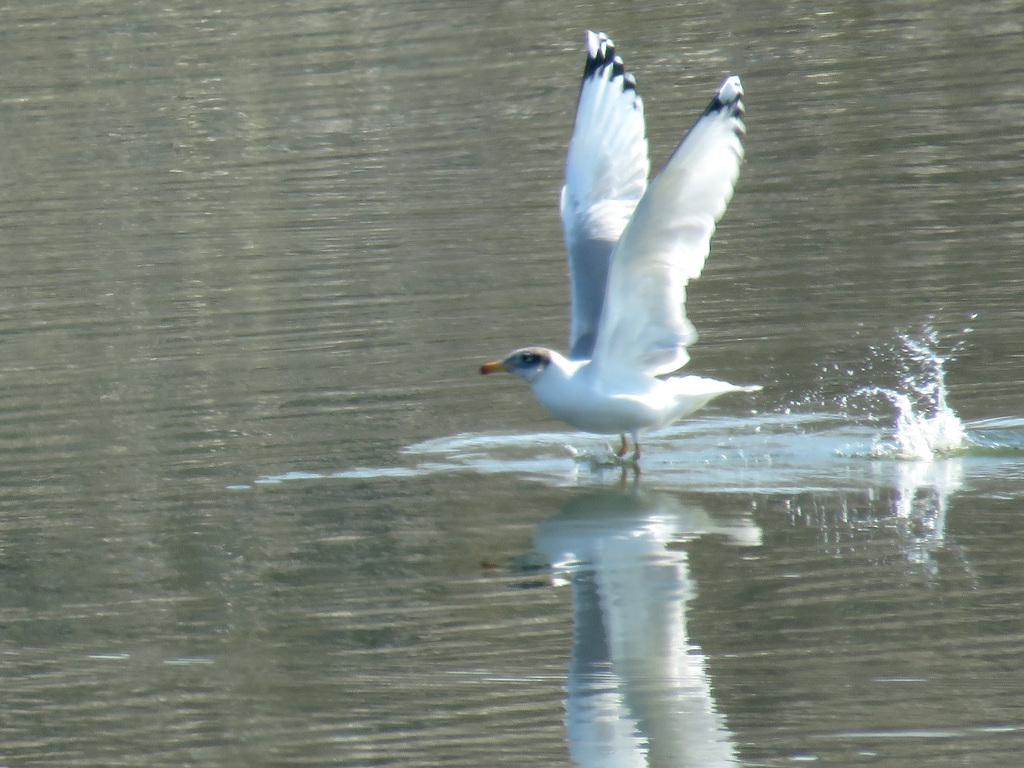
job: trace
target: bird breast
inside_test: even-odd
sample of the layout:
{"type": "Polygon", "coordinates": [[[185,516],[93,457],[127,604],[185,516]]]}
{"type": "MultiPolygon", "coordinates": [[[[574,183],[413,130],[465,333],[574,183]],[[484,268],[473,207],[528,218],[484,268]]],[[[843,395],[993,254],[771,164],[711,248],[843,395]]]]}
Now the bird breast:
{"type": "Polygon", "coordinates": [[[618,381],[612,386],[597,379],[588,365],[584,365],[570,374],[551,365],[532,385],[533,393],[540,404],[553,416],[583,431],[605,434],[643,431],[661,425],[665,407],[672,399],[672,392],[662,386],[664,382],[645,376],[638,376],[636,381],[623,382],[618,381]]]}

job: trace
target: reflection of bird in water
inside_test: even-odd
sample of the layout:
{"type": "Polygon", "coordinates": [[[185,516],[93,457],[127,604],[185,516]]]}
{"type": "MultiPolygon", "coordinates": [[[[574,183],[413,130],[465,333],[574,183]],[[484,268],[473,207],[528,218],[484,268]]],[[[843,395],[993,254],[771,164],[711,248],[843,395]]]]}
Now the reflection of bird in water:
{"type": "Polygon", "coordinates": [[[760,530],[748,520],[732,525],[717,524],[703,509],[683,505],[668,495],[606,491],[576,497],[557,515],[540,524],[534,547],[554,568],[568,571],[573,595],[573,644],[568,676],[566,710],[571,754],[576,765],[614,767],[660,765],[730,768],[736,765],[734,740],[716,707],[703,653],[688,639],[686,609],[698,589],[690,574],[686,550],[671,545],[712,532],[748,546],[760,544],[760,530]]]}
{"type": "Polygon", "coordinates": [[[758,390],[698,376],[669,376],[688,362],[687,347],[698,337],[684,310],[686,284],[701,274],[715,227],[731,197],[742,157],[742,84],[736,75],[726,78],[706,110],[692,127],[660,173],[647,184],[649,165],[642,104],[635,83],[606,35],[589,32],[587,57],[567,159],[561,211],[568,252],[572,300],[569,356],[539,346],[515,350],[503,360],[482,365],[481,373],[508,371],[528,381],[538,402],[555,417],[583,431],[622,435],[621,457],[627,453],[627,433],[634,439],[634,461],[640,457],[639,434],[666,426],[728,392],[758,390]]]}

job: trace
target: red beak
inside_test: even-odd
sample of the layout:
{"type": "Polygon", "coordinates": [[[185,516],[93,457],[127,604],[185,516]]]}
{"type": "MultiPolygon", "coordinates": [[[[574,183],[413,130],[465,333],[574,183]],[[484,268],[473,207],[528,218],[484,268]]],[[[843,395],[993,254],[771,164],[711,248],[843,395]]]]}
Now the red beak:
{"type": "Polygon", "coordinates": [[[500,361],[496,361],[494,362],[488,362],[481,366],[480,370],[480,374],[484,375],[499,372],[507,372],[509,369],[507,365],[500,361]]]}

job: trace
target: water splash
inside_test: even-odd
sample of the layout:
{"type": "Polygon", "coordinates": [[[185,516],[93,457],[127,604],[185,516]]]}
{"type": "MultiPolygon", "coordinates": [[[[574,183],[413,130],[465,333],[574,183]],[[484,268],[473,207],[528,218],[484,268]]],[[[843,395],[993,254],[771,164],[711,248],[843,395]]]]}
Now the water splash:
{"type": "Polygon", "coordinates": [[[939,341],[937,332],[927,325],[919,338],[903,333],[898,335],[900,347],[894,350],[897,356],[899,381],[896,388],[875,386],[858,389],[853,396],[881,398],[895,409],[895,421],[891,430],[876,437],[871,448],[871,456],[881,458],[893,458],[918,461],[928,461],[959,453],[970,446],[964,425],[948,403],[945,365],[952,357],[946,358],[938,351],[939,341]]]}

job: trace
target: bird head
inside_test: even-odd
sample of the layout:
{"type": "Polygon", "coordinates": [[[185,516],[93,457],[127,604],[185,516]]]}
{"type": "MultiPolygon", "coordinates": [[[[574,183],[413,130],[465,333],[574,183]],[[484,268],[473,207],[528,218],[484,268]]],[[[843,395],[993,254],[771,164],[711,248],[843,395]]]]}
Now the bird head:
{"type": "Polygon", "coordinates": [[[500,361],[486,363],[480,367],[480,374],[488,374],[498,372],[506,372],[511,373],[531,383],[551,364],[552,354],[550,350],[538,347],[530,347],[516,350],[500,361]]]}

